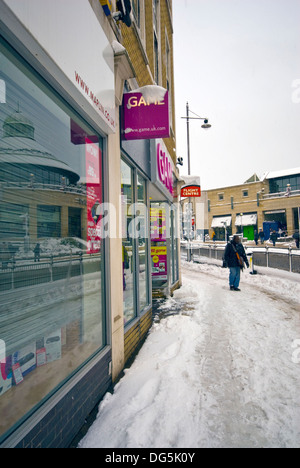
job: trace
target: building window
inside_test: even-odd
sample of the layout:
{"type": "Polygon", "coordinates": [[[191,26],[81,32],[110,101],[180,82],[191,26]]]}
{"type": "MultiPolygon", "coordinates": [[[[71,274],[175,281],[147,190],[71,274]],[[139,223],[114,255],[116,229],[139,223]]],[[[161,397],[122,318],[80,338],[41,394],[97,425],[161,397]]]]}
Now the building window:
{"type": "Polygon", "coordinates": [[[122,244],[123,266],[123,301],[124,321],[126,325],[150,304],[149,289],[149,267],[148,260],[149,250],[148,227],[148,214],[146,188],[146,180],[123,160],[121,162],[121,184],[122,206],[122,244]]]}
{"type": "Polygon", "coordinates": [[[248,197],[248,190],[244,190],[242,191],[242,195],[245,199],[245,197],[248,197]]]}
{"type": "Polygon", "coordinates": [[[287,176],[271,179],[270,179],[269,183],[269,187],[270,193],[275,193],[286,192],[287,190],[287,186],[289,183],[291,191],[298,190],[300,190],[300,174],[296,174],[296,175],[287,176]]]}
{"type": "Polygon", "coordinates": [[[218,199],[219,201],[223,201],[224,199],[224,193],[219,193],[218,195],[218,199]]]}
{"type": "Polygon", "coordinates": [[[158,83],[159,85],[159,36],[160,38],[159,31],[159,0],[153,0],[153,23],[154,43],[153,47],[154,53],[154,79],[157,85],[158,83]]]}
{"type": "Polygon", "coordinates": [[[0,79],[5,85],[5,98],[0,101],[0,246],[1,341],[5,342],[6,356],[0,363],[0,414],[5,415],[0,421],[0,439],[36,408],[106,345],[106,319],[104,271],[105,255],[99,207],[103,201],[103,179],[102,175],[103,139],[63,101],[2,39],[0,45],[0,79]]]}
{"type": "Polygon", "coordinates": [[[138,247],[138,267],[139,289],[139,312],[143,311],[150,303],[149,296],[149,270],[148,255],[149,247],[148,224],[148,214],[146,192],[146,180],[138,174],[137,179],[137,204],[138,226],[138,235],[137,239],[138,247]]]}
{"type": "Polygon", "coordinates": [[[172,206],[170,210],[170,243],[171,241],[170,264],[171,272],[172,274],[171,283],[174,284],[178,281],[179,277],[178,264],[178,246],[176,234],[177,232],[177,214],[178,216],[177,208],[172,206]]]}
{"type": "Polygon", "coordinates": [[[141,14],[140,5],[140,0],[132,0],[132,10],[134,18],[138,27],[139,29],[140,27],[140,12],[141,14]]]}
{"type": "Polygon", "coordinates": [[[125,324],[134,318],[136,314],[135,311],[135,269],[136,259],[133,231],[134,225],[134,214],[132,210],[132,207],[134,203],[133,180],[133,170],[123,159],[121,162],[121,186],[122,208],[122,246],[123,268],[123,308],[125,324]]]}

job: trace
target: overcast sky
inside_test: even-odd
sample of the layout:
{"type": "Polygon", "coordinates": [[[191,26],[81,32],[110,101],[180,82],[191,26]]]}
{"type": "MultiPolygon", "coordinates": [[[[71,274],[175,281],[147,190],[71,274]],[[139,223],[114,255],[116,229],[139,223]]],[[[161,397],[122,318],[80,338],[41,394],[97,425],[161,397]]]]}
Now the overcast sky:
{"type": "Polygon", "coordinates": [[[193,119],[190,123],[191,174],[200,176],[202,190],[243,183],[256,172],[260,178],[266,172],[300,167],[300,0],[173,0],[176,118],[177,155],[184,157],[184,166],[180,167],[180,175],[188,174],[186,120],[181,118],[186,115],[186,102],[189,103],[190,110],[202,117],[208,117],[212,127],[208,130],[201,129],[202,121],[193,119]]]}

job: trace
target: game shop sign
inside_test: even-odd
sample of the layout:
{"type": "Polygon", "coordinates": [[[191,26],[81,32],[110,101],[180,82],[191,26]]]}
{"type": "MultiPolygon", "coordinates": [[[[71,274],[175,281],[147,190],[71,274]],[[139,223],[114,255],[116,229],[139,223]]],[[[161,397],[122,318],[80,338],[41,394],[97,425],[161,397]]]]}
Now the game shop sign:
{"type": "Polygon", "coordinates": [[[151,181],[160,191],[165,197],[167,201],[173,202],[173,162],[169,153],[168,152],[164,143],[162,140],[153,140],[151,143],[151,181]]]}

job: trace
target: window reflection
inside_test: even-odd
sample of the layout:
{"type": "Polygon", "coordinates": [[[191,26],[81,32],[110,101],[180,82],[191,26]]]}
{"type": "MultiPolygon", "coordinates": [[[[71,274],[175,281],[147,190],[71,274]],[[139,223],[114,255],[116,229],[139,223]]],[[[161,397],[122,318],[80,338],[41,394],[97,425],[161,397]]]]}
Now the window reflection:
{"type": "Polygon", "coordinates": [[[124,321],[126,323],[134,318],[135,314],[134,299],[134,267],[135,263],[134,242],[131,231],[133,216],[132,210],[133,198],[133,187],[132,183],[133,177],[131,168],[122,160],[121,163],[121,186],[122,208],[122,244],[123,266],[123,299],[124,321]]]}
{"type": "Polygon", "coordinates": [[[140,310],[141,312],[149,303],[149,287],[148,280],[149,282],[148,267],[148,256],[147,220],[146,197],[146,183],[144,179],[138,174],[137,181],[138,207],[138,217],[139,221],[138,240],[139,264],[139,288],[140,310]]]}
{"type": "Polygon", "coordinates": [[[6,416],[0,418],[0,437],[74,372],[96,352],[105,345],[105,325],[102,262],[103,242],[101,238],[101,218],[97,208],[102,202],[102,140],[82,121],[34,74],[1,42],[0,47],[0,82],[5,84],[5,99],[0,100],[0,338],[6,344],[6,357],[0,364],[0,414],[6,416]]]}

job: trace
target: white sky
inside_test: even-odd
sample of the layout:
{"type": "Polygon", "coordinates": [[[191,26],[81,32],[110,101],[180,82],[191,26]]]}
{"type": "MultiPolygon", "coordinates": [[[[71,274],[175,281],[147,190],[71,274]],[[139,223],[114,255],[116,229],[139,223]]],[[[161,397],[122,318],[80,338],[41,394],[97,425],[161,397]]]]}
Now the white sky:
{"type": "Polygon", "coordinates": [[[190,110],[202,117],[208,117],[212,127],[208,130],[202,130],[202,120],[190,120],[190,140],[191,174],[200,176],[203,190],[242,183],[255,173],[260,177],[266,172],[300,167],[300,0],[173,0],[174,41],[177,155],[184,157],[184,166],[179,168],[182,175],[188,174],[186,120],[181,118],[186,115],[186,102],[189,102],[190,110]]]}

